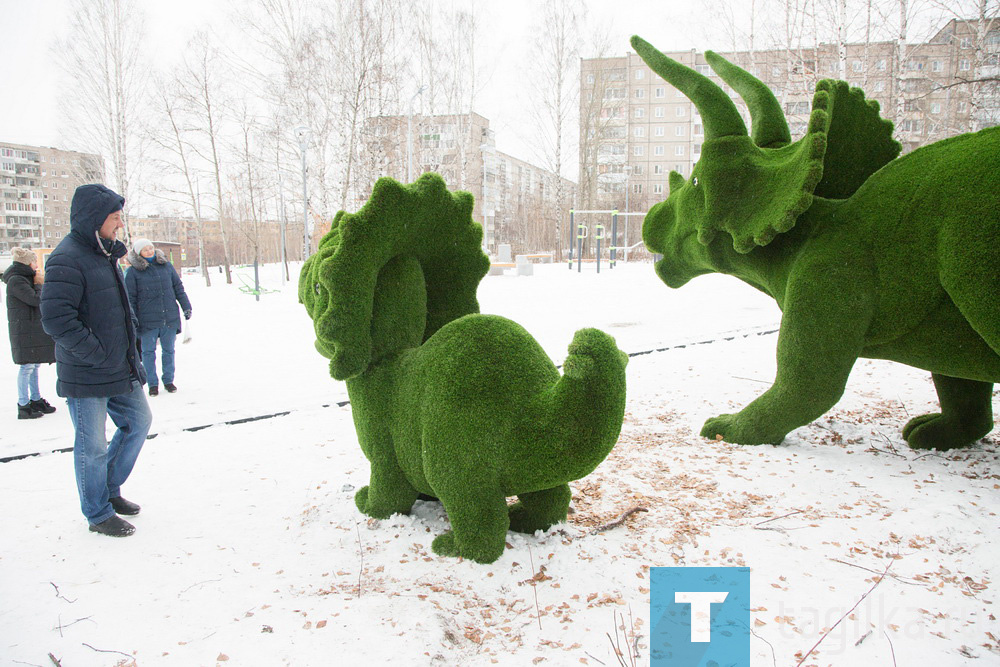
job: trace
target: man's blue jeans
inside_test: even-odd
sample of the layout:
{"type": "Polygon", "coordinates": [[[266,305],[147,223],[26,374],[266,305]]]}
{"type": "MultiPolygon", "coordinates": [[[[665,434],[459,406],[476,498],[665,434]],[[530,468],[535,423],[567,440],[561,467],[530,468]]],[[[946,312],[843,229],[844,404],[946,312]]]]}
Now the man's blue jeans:
{"type": "Polygon", "coordinates": [[[17,381],[18,393],[18,405],[25,406],[31,401],[41,400],[38,383],[38,371],[40,364],[22,364],[19,368],[17,381]]]}
{"type": "Polygon", "coordinates": [[[141,385],[133,380],[131,393],[110,397],[86,398],[67,398],[68,408],[75,430],[74,453],[75,474],[83,513],[91,524],[98,524],[112,517],[115,513],[108,498],[121,496],[120,486],[128,479],[151,426],[152,415],[141,385]],[[106,438],[106,420],[109,415],[118,428],[109,444],[106,438]]]}
{"type": "Polygon", "coordinates": [[[142,361],[147,377],[147,381],[150,387],[158,386],[156,367],[156,341],[160,341],[162,348],[162,379],[165,384],[172,383],[174,379],[175,343],[177,332],[176,327],[168,326],[139,333],[142,349],[142,361]]]}

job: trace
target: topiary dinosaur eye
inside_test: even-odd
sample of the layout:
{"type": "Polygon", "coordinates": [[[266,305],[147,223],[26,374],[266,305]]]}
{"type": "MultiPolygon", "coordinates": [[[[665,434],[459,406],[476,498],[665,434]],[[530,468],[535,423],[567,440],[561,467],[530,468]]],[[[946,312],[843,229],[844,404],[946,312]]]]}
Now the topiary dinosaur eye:
{"type": "Polygon", "coordinates": [[[691,184],[696,187],[698,184],[698,180],[697,176],[693,176],[691,180],[691,184]]]}
{"type": "Polygon", "coordinates": [[[314,291],[317,296],[320,295],[320,284],[315,282],[314,287],[314,291]]]}

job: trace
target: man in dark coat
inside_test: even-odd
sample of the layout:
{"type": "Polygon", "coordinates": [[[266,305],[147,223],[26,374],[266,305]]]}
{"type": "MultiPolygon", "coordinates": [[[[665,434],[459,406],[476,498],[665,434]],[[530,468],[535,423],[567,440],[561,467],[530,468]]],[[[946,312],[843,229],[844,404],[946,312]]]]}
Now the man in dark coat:
{"type": "Polygon", "coordinates": [[[56,342],[57,394],[66,397],[75,432],[74,453],[76,478],[82,509],[92,531],[113,536],[126,536],[134,533],[134,526],[117,515],[137,515],[141,507],[121,497],[121,487],[129,476],[148,433],[152,418],[142,387],[146,378],[138,360],[134,317],[127,298],[123,275],[117,261],[128,251],[117,237],[124,198],[102,185],[90,184],[77,187],[71,206],[70,232],[59,244],[46,262],[46,279],[41,301],[42,327],[56,342]],[[118,428],[109,444],[104,429],[109,414],[118,428]]]}
{"type": "Polygon", "coordinates": [[[18,376],[18,419],[34,419],[57,410],[39,395],[38,370],[41,363],[55,363],[54,342],[42,329],[40,313],[40,296],[43,278],[37,271],[38,266],[36,254],[31,249],[15,247],[12,251],[12,263],[0,278],[7,285],[6,300],[10,343],[14,363],[20,366],[18,376]]]}
{"type": "Polygon", "coordinates": [[[177,334],[181,332],[181,322],[178,304],[182,307],[185,320],[191,318],[192,307],[181,280],[174,268],[162,251],[158,250],[152,242],[145,238],[135,240],[127,258],[130,267],[125,274],[125,282],[128,296],[137,320],[137,331],[140,338],[142,362],[147,377],[149,396],[158,396],[158,384],[156,362],[156,350],[158,341],[162,349],[162,377],[165,389],[172,393],[178,391],[174,383],[175,371],[175,343],[177,334]]]}

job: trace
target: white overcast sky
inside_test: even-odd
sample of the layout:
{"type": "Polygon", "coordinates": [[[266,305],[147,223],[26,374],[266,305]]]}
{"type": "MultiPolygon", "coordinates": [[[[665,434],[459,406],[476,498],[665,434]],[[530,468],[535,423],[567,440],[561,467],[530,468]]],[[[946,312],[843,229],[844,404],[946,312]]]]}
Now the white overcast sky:
{"type": "MultiPolygon", "coordinates": [[[[52,56],[52,44],[68,32],[70,0],[0,0],[0,53],[5,66],[0,69],[0,88],[4,98],[0,108],[0,141],[72,148],[73,129],[60,122],[57,100],[61,76],[52,56]]],[[[479,72],[485,82],[475,109],[489,119],[496,133],[499,149],[531,160],[524,130],[523,96],[517,93],[518,72],[530,43],[530,28],[535,16],[536,0],[507,0],[502,2],[473,0],[451,0],[455,5],[475,1],[475,10],[483,27],[477,57],[480,63],[493,63],[494,72],[479,72]]],[[[619,54],[626,53],[630,34],[639,33],[663,49],[709,48],[714,45],[706,42],[713,19],[703,9],[711,3],[700,0],[588,0],[591,22],[609,26],[619,54]]],[[[224,35],[231,29],[228,17],[231,0],[137,0],[147,16],[147,42],[154,64],[169,66],[195,31],[208,27],[224,35]]]]}
{"type": "MultiPolygon", "coordinates": [[[[60,122],[57,101],[61,75],[53,59],[52,44],[67,33],[71,0],[0,0],[0,95],[0,141],[73,148],[74,129],[60,122]]],[[[537,163],[529,145],[531,132],[525,131],[524,95],[518,84],[531,41],[531,30],[540,0],[436,0],[440,4],[457,7],[473,5],[481,28],[477,48],[477,84],[482,84],[475,110],[490,119],[500,150],[537,163]]],[[[739,0],[586,0],[590,25],[606,26],[619,56],[629,50],[628,37],[638,33],[662,50],[705,49],[730,50],[719,8],[723,4],[746,12],[751,2],[739,0]]],[[[207,28],[219,35],[233,34],[229,18],[231,6],[248,0],[136,0],[146,15],[148,48],[153,64],[166,69],[174,62],[192,33],[207,28]]],[[[735,19],[747,23],[745,16],[735,19]]],[[[584,58],[594,55],[583,51],[584,58]]],[[[758,8],[767,0],[758,0],[758,8]]]]}

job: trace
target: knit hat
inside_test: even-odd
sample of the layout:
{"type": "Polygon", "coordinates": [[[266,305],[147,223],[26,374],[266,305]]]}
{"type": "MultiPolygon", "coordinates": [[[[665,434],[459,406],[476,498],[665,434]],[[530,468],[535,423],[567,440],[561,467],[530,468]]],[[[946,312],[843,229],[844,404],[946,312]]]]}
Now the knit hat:
{"type": "Polygon", "coordinates": [[[142,251],[145,247],[153,247],[154,245],[149,239],[141,238],[134,241],[132,248],[136,255],[140,255],[142,251]]]}
{"type": "Polygon", "coordinates": [[[27,265],[29,265],[33,262],[37,261],[37,257],[33,250],[27,248],[15,247],[11,249],[12,260],[27,265]]]}

